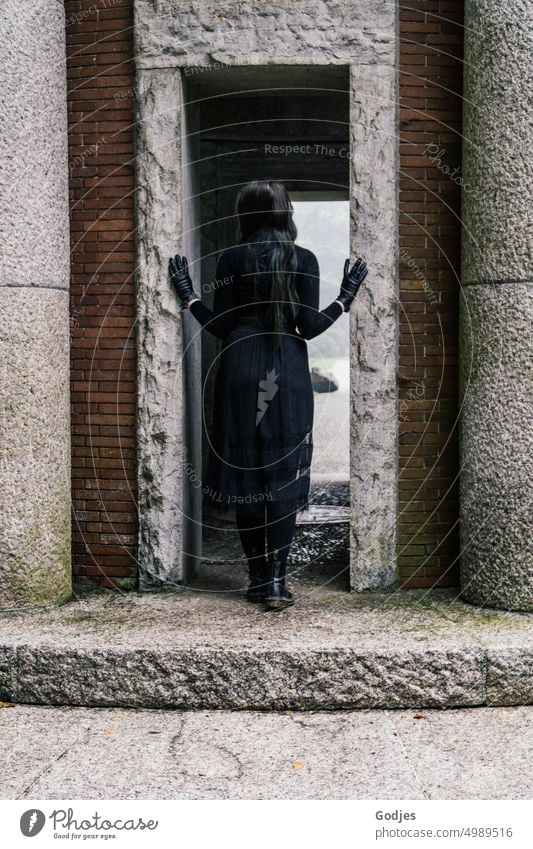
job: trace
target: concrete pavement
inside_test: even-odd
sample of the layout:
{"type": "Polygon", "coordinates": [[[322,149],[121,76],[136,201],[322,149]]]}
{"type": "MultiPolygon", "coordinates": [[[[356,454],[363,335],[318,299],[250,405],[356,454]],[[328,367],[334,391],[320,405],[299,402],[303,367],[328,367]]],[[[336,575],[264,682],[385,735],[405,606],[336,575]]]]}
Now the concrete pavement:
{"type": "Polygon", "coordinates": [[[0,708],[0,750],[3,767],[0,776],[0,798],[9,799],[209,799],[280,798],[395,799],[528,799],[533,792],[533,778],[530,767],[533,760],[532,707],[410,710],[362,710],[347,712],[265,713],[261,712],[140,710],[113,708],[41,707],[18,705],[0,708]]]}

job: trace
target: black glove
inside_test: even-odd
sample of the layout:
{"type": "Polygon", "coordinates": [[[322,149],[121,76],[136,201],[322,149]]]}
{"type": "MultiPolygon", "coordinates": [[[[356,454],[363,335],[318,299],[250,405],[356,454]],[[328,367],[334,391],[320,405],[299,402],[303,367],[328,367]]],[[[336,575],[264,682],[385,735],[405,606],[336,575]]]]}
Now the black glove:
{"type": "Polygon", "coordinates": [[[187,258],[184,256],[177,255],[169,260],[169,277],[183,308],[186,308],[189,302],[193,299],[198,298],[198,295],[194,292],[191,278],[189,272],[187,258]]]}
{"type": "Polygon", "coordinates": [[[361,284],[368,273],[366,262],[359,257],[349,271],[349,259],[346,259],[344,269],[343,280],[339,296],[336,298],[344,305],[344,312],[348,312],[361,284]]]}

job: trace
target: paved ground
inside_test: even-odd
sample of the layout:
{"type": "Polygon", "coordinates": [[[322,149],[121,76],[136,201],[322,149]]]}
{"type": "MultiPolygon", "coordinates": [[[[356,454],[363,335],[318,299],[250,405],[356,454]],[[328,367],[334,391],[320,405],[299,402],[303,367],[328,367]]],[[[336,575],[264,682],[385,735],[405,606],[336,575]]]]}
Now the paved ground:
{"type": "Polygon", "coordinates": [[[278,713],[212,711],[189,712],[140,710],[34,707],[20,705],[0,709],[0,799],[130,799],[345,798],[457,799],[532,798],[532,707],[433,710],[278,713]]]}

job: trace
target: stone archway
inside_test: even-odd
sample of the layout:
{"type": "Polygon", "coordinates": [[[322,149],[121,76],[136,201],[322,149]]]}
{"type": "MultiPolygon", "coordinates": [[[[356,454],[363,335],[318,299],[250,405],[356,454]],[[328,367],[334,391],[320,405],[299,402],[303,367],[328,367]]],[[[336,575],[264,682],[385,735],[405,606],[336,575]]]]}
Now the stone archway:
{"type": "Polygon", "coordinates": [[[187,149],[183,87],[186,76],[240,65],[244,55],[253,66],[349,66],[351,253],[366,256],[373,271],[351,317],[351,451],[350,474],[351,504],[351,587],[358,590],[389,585],[394,581],[397,501],[397,395],[396,384],[398,333],[397,250],[398,219],[397,22],[394,4],[316,2],[299,9],[287,0],[258,14],[253,2],[231,2],[203,7],[201,16],[193,3],[161,2],[156,9],[149,0],[136,0],[138,223],[138,449],[140,586],[181,583],[185,558],[194,554],[197,538],[183,536],[182,512],[192,507],[184,473],[185,445],[184,407],[192,391],[184,382],[182,358],[187,331],[166,277],[167,258],[179,249],[193,256],[195,252],[190,203],[186,209],[182,201],[190,194],[186,176],[187,149]]]}

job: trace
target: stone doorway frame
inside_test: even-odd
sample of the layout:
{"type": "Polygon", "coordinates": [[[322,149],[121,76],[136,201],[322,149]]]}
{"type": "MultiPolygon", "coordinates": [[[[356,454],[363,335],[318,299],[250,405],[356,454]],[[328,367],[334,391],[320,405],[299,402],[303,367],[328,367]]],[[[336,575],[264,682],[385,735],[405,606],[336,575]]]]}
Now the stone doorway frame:
{"type": "Polygon", "coordinates": [[[392,585],[396,578],[396,548],[398,449],[397,373],[399,328],[398,249],[398,186],[399,158],[397,9],[394,4],[376,4],[371,0],[343,3],[317,2],[295,10],[293,0],[283,0],[257,18],[254,0],[231,0],[203,8],[201,17],[195,4],[161,0],[156,11],[151,0],[135,0],[137,223],[138,274],[137,285],[138,397],[137,428],[139,543],[139,588],[176,585],[183,581],[184,539],[182,525],[183,506],[187,497],[184,430],[183,330],[181,313],[167,279],[167,257],[190,246],[189,223],[183,202],[187,195],[184,174],[186,151],[182,139],[186,132],[182,81],[192,73],[216,72],[217,68],[242,65],[242,55],[254,58],[248,64],[259,65],[350,65],[350,204],[352,257],[364,255],[371,270],[350,317],[350,481],[351,503],[350,540],[350,586],[355,591],[392,585]],[[312,36],[318,30],[331,32],[331,44],[312,36]],[[283,39],[279,40],[279,20],[284,21],[283,39]]]}

